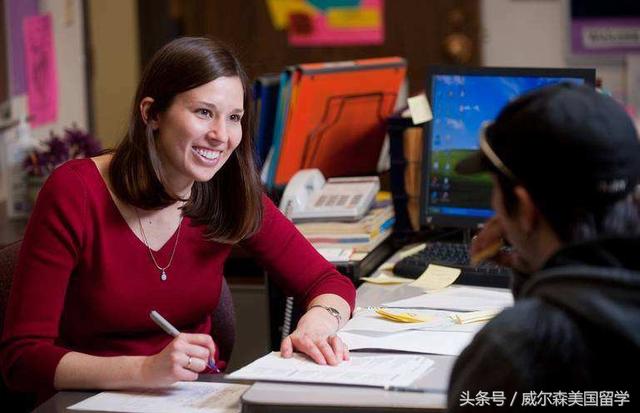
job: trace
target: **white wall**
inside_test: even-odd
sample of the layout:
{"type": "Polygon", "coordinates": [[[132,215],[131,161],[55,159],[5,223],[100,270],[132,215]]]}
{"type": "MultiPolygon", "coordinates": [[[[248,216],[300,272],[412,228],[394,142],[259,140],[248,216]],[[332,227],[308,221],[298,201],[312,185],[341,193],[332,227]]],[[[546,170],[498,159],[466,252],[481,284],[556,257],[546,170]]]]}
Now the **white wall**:
{"type": "Polygon", "coordinates": [[[569,45],[569,31],[568,4],[567,0],[481,0],[482,44],[483,54],[482,59],[483,65],[492,66],[574,67],[596,67],[596,77],[602,78],[604,87],[618,96],[624,96],[625,84],[625,68],[623,62],[603,64],[602,61],[582,62],[568,57],[569,45]]]}

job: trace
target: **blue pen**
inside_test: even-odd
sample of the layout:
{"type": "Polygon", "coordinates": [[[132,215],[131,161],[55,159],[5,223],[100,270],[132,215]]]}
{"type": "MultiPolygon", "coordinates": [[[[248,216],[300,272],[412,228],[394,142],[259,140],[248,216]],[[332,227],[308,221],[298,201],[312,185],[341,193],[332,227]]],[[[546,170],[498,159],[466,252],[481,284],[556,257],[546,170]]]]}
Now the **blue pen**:
{"type": "MultiPolygon", "coordinates": [[[[156,311],[152,310],[150,313],[150,318],[161,328],[168,334],[175,337],[181,333],[168,321],[156,311]]],[[[210,355],[207,365],[213,372],[218,373],[222,373],[217,367],[212,357],[210,355]]]]}

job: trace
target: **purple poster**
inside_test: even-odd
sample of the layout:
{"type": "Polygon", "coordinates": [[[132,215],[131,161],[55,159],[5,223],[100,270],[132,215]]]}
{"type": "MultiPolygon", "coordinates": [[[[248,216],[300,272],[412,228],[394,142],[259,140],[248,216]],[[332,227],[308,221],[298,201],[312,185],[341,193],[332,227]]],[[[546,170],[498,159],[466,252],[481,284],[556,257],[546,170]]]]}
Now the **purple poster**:
{"type": "Polygon", "coordinates": [[[38,0],[5,0],[5,14],[7,25],[7,31],[9,47],[8,53],[10,70],[9,76],[9,81],[10,85],[9,92],[11,96],[23,94],[27,91],[23,29],[23,21],[25,17],[38,15],[38,0]]]}

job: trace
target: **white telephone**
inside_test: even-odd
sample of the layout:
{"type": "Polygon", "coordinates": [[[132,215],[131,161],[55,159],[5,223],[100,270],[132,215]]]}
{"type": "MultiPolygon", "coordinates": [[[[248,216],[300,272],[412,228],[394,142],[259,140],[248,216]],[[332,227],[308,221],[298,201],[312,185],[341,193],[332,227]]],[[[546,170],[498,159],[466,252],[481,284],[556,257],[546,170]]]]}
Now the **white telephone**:
{"type": "Polygon", "coordinates": [[[305,169],[297,172],[288,183],[280,203],[280,210],[294,222],[321,220],[355,221],[363,217],[369,209],[375,198],[380,188],[379,178],[375,176],[339,178],[330,178],[327,182],[319,169],[305,169]]]}

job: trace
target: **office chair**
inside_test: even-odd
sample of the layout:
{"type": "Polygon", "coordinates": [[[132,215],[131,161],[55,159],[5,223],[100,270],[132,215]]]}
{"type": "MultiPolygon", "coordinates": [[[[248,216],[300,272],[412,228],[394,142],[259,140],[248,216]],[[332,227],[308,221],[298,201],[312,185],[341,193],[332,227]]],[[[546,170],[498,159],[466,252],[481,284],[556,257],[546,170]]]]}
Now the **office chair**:
{"type": "MultiPolygon", "coordinates": [[[[223,278],[219,302],[213,315],[211,336],[218,347],[219,358],[224,364],[219,367],[223,368],[229,363],[236,336],[236,320],[231,293],[227,281],[223,278]]],[[[14,273],[22,241],[17,241],[0,249],[0,337],[2,334],[5,314],[14,273]]],[[[5,405],[16,406],[17,411],[29,411],[29,408],[33,408],[35,401],[30,395],[18,394],[8,391],[0,378],[0,400],[11,402],[5,405]]]]}

